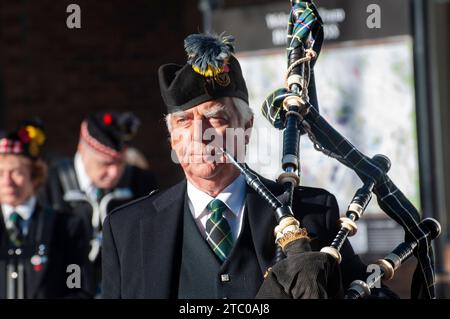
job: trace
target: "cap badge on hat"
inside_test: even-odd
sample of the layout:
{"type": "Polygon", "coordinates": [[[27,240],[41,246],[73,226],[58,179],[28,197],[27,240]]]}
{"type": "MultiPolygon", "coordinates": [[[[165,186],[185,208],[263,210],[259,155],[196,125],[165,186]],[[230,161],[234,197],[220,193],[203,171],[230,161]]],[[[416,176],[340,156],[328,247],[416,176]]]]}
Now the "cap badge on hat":
{"type": "Polygon", "coordinates": [[[27,143],[29,144],[28,149],[28,151],[32,157],[37,157],[39,154],[40,149],[39,147],[44,144],[45,140],[45,135],[41,129],[37,127],[30,125],[28,125],[20,130],[19,132],[19,136],[21,139],[23,143],[27,143]]]}
{"type": "Polygon", "coordinates": [[[191,34],[185,40],[184,45],[188,58],[188,63],[191,64],[193,70],[204,77],[208,80],[212,80],[222,87],[227,87],[231,82],[228,65],[231,55],[234,51],[233,43],[235,38],[231,36],[216,36],[200,34],[191,34]]]}
{"type": "Polygon", "coordinates": [[[23,125],[20,125],[18,129],[11,133],[6,137],[0,139],[0,154],[11,154],[24,155],[33,158],[39,157],[40,153],[40,148],[44,143],[46,138],[45,134],[38,123],[37,121],[35,125],[33,121],[24,121],[23,125]]]}

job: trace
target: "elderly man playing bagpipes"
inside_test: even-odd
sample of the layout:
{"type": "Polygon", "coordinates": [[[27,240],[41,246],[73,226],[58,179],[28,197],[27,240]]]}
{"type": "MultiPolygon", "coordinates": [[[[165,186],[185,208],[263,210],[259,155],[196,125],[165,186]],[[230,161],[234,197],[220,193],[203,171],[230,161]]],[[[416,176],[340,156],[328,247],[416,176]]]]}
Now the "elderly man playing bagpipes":
{"type": "MultiPolygon", "coordinates": [[[[264,114],[278,128],[284,130],[282,173],[277,182],[266,180],[250,169],[242,160],[249,135],[240,143],[228,143],[239,139],[230,135],[237,130],[250,130],[253,123],[253,116],[248,104],[248,93],[238,60],[233,56],[233,38],[196,34],[187,37],[184,42],[188,60],[185,65],[167,64],[158,69],[162,97],[167,107],[167,123],[172,148],[187,178],[164,192],[157,192],[116,210],[107,217],[104,226],[103,257],[103,298],[343,298],[345,289],[351,287],[347,295],[353,298],[363,297],[396,298],[394,294],[384,287],[378,288],[365,284],[367,266],[354,253],[346,237],[357,231],[355,222],[363,213],[373,189],[378,196],[386,187],[397,192],[395,196],[405,203],[405,199],[386,175],[390,163],[384,155],[369,160],[355,149],[355,158],[333,138],[337,135],[317,113],[312,66],[320,50],[321,36],[321,21],[314,6],[306,2],[294,2],[288,32],[288,74],[286,88],[275,91],[262,106],[264,114]],[[325,190],[299,185],[299,137],[306,132],[319,149],[349,165],[360,155],[373,170],[356,166],[356,171],[365,183],[353,199],[346,217],[338,223],[339,211],[335,197],[325,190]],[[330,133],[322,131],[324,127],[330,128],[330,133]]],[[[429,257],[429,242],[438,230],[435,221],[420,222],[417,216],[406,217],[406,213],[399,218],[413,226],[402,246],[380,262],[381,276],[387,276],[414,252],[419,251],[429,257]],[[394,267],[387,266],[393,258],[394,267]]],[[[395,212],[396,206],[388,198],[389,204],[380,204],[395,212]]],[[[421,266],[416,275],[422,279],[425,267],[421,266]]]]}

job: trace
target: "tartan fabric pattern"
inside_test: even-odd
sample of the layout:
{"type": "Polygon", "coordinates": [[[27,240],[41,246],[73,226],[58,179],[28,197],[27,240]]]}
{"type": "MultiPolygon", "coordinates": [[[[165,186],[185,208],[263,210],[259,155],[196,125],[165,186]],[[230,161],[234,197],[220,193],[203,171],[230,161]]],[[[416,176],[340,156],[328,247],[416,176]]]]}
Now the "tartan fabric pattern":
{"type": "Polygon", "coordinates": [[[233,240],[230,226],[222,214],[227,210],[227,206],[221,201],[217,199],[214,199],[208,204],[207,209],[212,213],[206,223],[206,229],[207,241],[211,248],[218,257],[222,262],[227,259],[230,253],[233,246],[233,240]]]}
{"type": "Polygon", "coordinates": [[[1,140],[0,138],[0,154],[22,154],[23,152],[23,146],[21,142],[12,140],[6,138],[2,138],[1,140]]]}
{"type": "Polygon", "coordinates": [[[87,121],[83,121],[81,125],[81,130],[80,137],[91,147],[95,150],[99,152],[108,156],[116,159],[121,158],[121,153],[112,148],[102,144],[98,140],[91,136],[88,129],[88,123],[87,121]]]}
{"type": "MultiPolygon", "coordinates": [[[[324,38],[323,22],[315,5],[309,2],[301,1],[302,2],[292,4],[292,6],[289,17],[287,36],[287,62],[291,61],[291,54],[299,48],[303,49],[311,49],[315,51],[318,57],[320,53],[324,38]]],[[[265,100],[261,108],[262,113],[274,127],[281,130],[284,129],[285,113],[283,110],[283,100],[289,96],[296,96],[296,94],[288,91],[286,88],[279,88],[271,93],[265,100]]],[[[314,66],[316,59],[310,62],[310,69],[314,66]]],[[[313,107],[317,107],[315,104],[313,107]]]]}
{"type": "Polygon", "coordinates": [[[420,278],[413,278],[411,298],[435,298],[435,289],[434,256],[429,237],[419,225],[421,218],[419,213],[413,205],[384,172],[378,167],[374,161],[363,154],[337,131],[320,115],[318,111],[311,107],[306,119],[311,126],[311,130],[322,147],[340,156],[339,161],[346,166],[354,170],[363,182],[368,179],[372,179],[376,181],[374,191],[379,205],[384,212],[404,228],[406,240],[415,240],[418,244],[417,249],[415,252],[420,270],[420,278]],[[424,285],[425,289],[415,288],[424,285]],[[418,279],[420,282],[413,282],[418,279]]]}
{"type": "Polygon", "coordinates": [[[9,217],[10,222],[11,221],[12,226],[9,230],[8,228],[9,236],[9,237],[11,241],[16,247],[20,247],[22,245],[24,238],[22,228],[22,223],[23,219],[17,212],[13,212],[9,217]]]}
{"type": "Polygon", "coordinates": [[[314,41],[320,31],[323,23],[317,10],[315,6],[311,3],[303,2],[293,4],[289,19],[288,28],[288,51],[292,50],[299,46],[303,46],[303,43],[306,43],[310,36],[314,41]]]}
{"type": "MultiPolygon", "coordinates": [[[[418,211],[381,168],[371,159],[362,153],[328,123],[319,113],[315,106],[310,105],[309,110],[305,118],[317,142],[324,150],[338,155],[337,160],[354,171],[364,183],[368,178],[375,181],[374,191],[380,208],[390,217],[404,228],[406,240],[413,240],[419,243],[414,253],[418,260],[419,276],[413,278],[411,294],[411,298],[435,298],[434,255],[429,237],[419,225],[421,221],[421,217],[418,211]]],[[[264,102],[261,109],[264,116],[278,129],[283,129],[284,114],[281,110],[281,102],[285,97],[294,94],[285,89],[277,89],[264,102]]]]}
{"type": "MultiPolygon", "coordinates": [[[[369,179],[375,180],[374,192],[382,210],[404,228],[406,240],[413,240],[417,242],[417,248],[414,253],[418,260],[418,276],[413,277],[411,293],[411,298],[435,298],[434,256],[429,237],[419,225],[421,221],[419,212],[390,179],[386,173],[377,166],[376,162],[364,155],[337,131],[318,113],[318,105],[310,105],[309,110],[301,124],[306,131],[310,125],[310,132],[315,136],[308,135],[316,146],[320,146],[327,155],[334,154],[336,159],[346,166],[354,170],[363,182],[369,179]]],[[[304,48],[311,47],[319,55],[323,38],[322,21],[315,6],[308,2],[303,1],[298,3],[294,3],[289,17],[288,34],[288,64],[290,60],[290,54],[298,47],[304,48]]],[[[284,129],[285,113],[282,108],[282,102],[285,97],[297,94],[289,91],[285,87],[274,91],[265,100],[261,108],[261,112],[276,129],[284,129]]]]}

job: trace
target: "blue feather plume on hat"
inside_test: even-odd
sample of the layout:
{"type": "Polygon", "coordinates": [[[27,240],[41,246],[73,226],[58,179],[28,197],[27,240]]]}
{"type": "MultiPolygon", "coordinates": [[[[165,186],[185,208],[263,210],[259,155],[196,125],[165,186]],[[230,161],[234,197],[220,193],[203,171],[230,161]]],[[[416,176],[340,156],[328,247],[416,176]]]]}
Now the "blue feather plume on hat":
{"type": "Polygon", "coordinates": [[[234,37],[232,36],[215,35],[203,34],[192,34],[185,38],[184,45],[188,58],[188,63],[192,65],[194,71],[206,77],[216,76],[216,75],[227,71],[227,64],[229,59],[234,51],[234,45],[233,47],[234,37]]]}

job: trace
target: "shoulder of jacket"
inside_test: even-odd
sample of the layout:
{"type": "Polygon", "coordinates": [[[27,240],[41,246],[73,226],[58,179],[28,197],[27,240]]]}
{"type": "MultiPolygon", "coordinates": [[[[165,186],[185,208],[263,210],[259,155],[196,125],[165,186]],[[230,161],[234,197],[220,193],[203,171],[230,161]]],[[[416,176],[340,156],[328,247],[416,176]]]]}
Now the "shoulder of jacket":
{"type": "Polygon", "coordinates": [[[132,209],[137,206],[144,204],[155,197],[159,193],[160,193],[159,189],[154,189],[156,190],[151,191],[148,195],[138,198],[122,205],[116,208],[109,213],[108,216],[115,214],[120,211],[132,209]]]}

